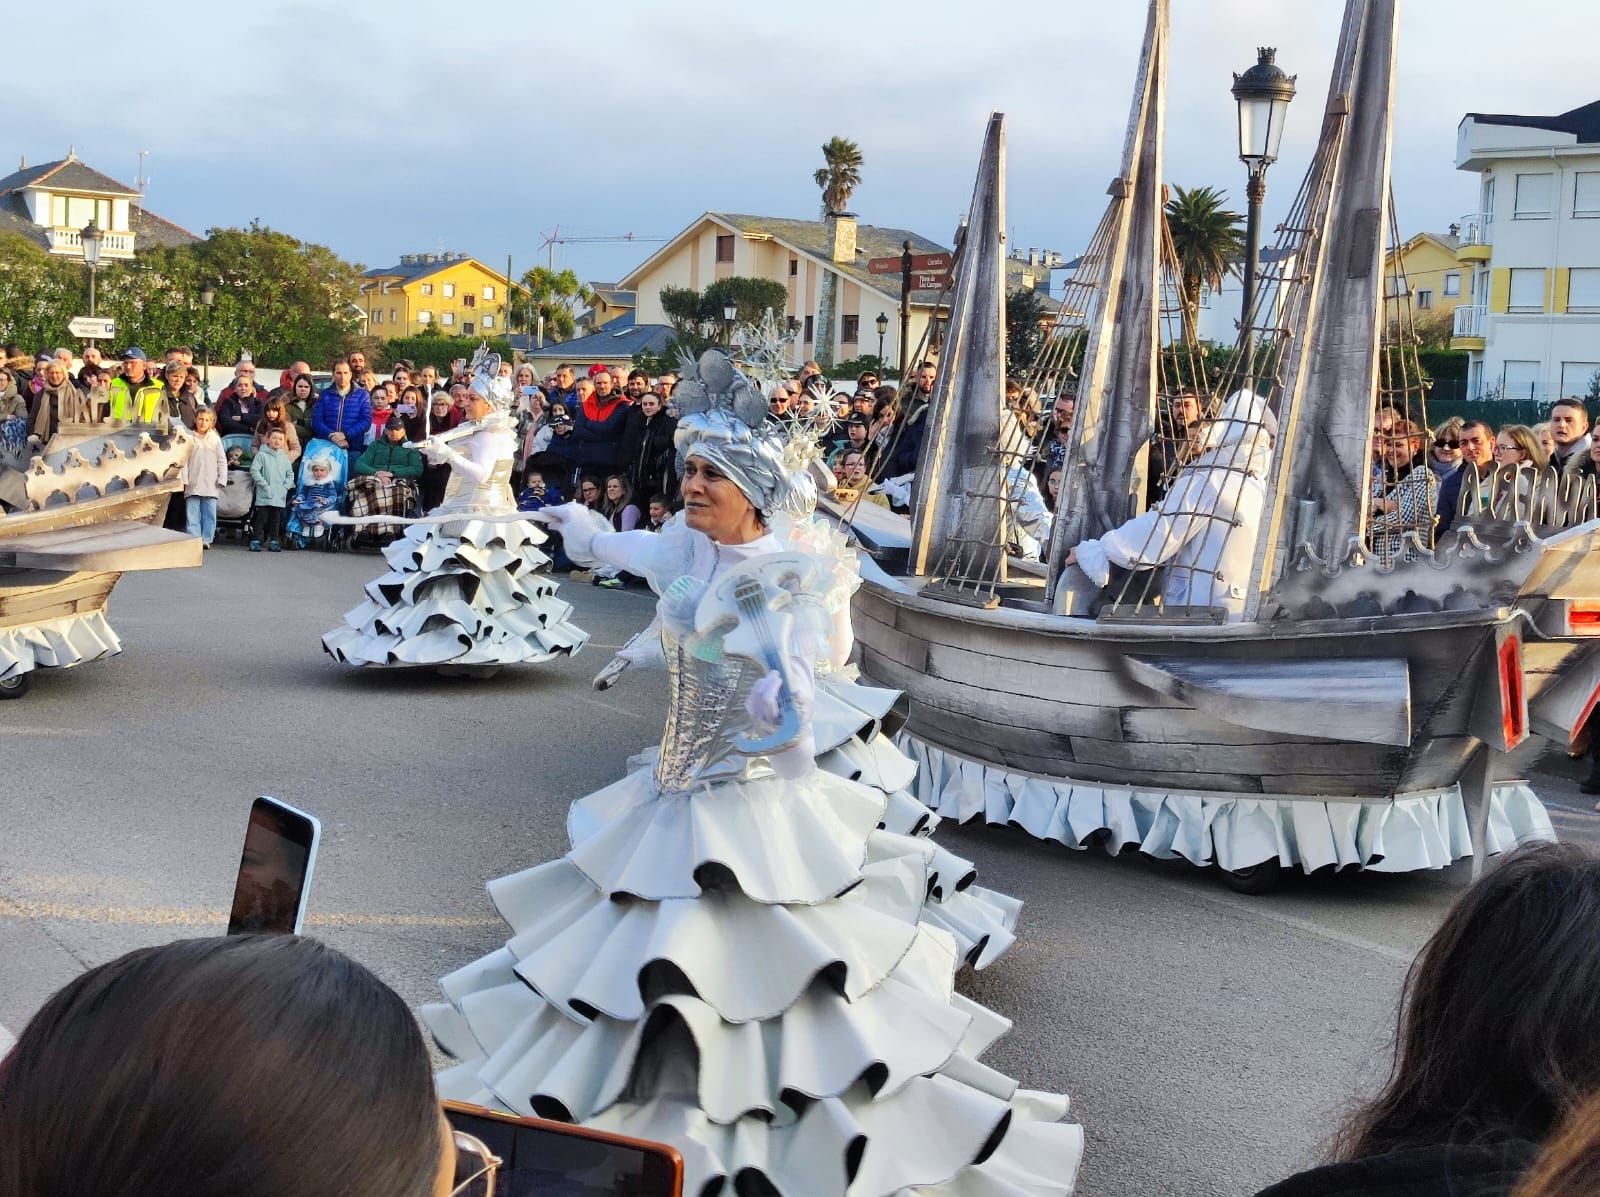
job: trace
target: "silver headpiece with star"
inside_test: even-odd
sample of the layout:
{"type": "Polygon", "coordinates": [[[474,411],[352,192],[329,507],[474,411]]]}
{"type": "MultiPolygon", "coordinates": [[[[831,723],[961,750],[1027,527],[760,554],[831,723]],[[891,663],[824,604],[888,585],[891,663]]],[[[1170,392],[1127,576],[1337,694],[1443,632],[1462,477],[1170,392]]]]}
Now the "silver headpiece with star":
{"type": "Polygon", "coordinates": [[[490,351],[485,340],[475,352],[469,365],[470,379],[469,388],[487,401],[499,412],[508,412],[515,394],[511,380],[500,377],[501,358],[499,354],[490,351]]]}
{"type": "Polygon", "coordinates": [[[681,411],[674,439],[680,473],[689,456],[697,456],[717,467],[768,521],[780,513],[800,517],[815,504],[815,484],[803,470],[796,470],[790,454],[787,429],[768,417],[768,403],[762,387],[738,369],[725,351],[710,348],[696,360],[684,358],[673,397],[681,411]]]}

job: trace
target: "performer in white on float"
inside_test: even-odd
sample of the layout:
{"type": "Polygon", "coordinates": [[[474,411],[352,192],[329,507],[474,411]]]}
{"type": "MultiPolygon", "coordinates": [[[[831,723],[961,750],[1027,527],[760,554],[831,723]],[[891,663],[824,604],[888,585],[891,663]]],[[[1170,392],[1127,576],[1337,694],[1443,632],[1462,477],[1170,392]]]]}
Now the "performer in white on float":
{"type": "Polygon", "coordinates": [[[1135,570],[1167,566],[1161,601],[1164,607],[1218,607],[1226,609],[1230,622],[1242,619],[1259,525],[1265,509],[1266,483],[1277,420],[1263,399],[1247,389],[1232,394],[1208,429],[1201,453],[1184,466],[1160,503],[1101,537],[1081,542],[1066,556],[1066,564],[1076,564],[1097,587],[1108,584],[1111,564],[1135,570]]]}
{"type": "Polygon", "coordinates": [[[326,516],[324,522],[348,525],[406,524],[406,532],[383,549],[391,570],[366,585],[366,600],[346,615],[344,625],[323,635],[324,648],[339,661],[366,666],[428,666],[486,672],[503,665],[536,663],[580,649],[588,635],[570,622],[571,606],[556,597],[556,583],[543,570],[550,561],[540,549],[547,537],[517,509],[508,485],[516,444],[510,412],[511,383],[499,375],[499,357],[484,346],[473,357],[467,422],[416,445],[431,462],[450,464],[451,474],[443,501],[431,514],[410,521],[389,515],[358,518],[326,516]]]}
{"type": "Polygon", "coordinates": [[[541,513],[563,532],[570,554],[645,575],[660,592],[661,640],[669,677],[669,702],[659,758],[571,807],[567,856],[490,883],[489,892],[514,933],[504,948],[442,979],[446,1001],[421,1012],[443,1048],[461,1062],[438,1078],[444,1095],[564,1118],[676,1144],[686,1159],[686,1193],[756,1191],[813,1197],[837,1194],[1070,1193],[1082,1150],[1081,1128],[1064,1122],[1065,1098],[1022,1090],[975,1058],[1008,1024],[952,991],[959,946],[947,932],[921,923],[934,853],[927,841],[878,829],[887,803],[883,792],[815,767],[816,661],[835,650],[849,617],[824,603],[841,559],[784,546],[773,525],[807,506],[808,478],[790,468],[760,390],[712,352],[678,386],[685,523],[669,534],[618,533],[573,504],[541,513]]]}

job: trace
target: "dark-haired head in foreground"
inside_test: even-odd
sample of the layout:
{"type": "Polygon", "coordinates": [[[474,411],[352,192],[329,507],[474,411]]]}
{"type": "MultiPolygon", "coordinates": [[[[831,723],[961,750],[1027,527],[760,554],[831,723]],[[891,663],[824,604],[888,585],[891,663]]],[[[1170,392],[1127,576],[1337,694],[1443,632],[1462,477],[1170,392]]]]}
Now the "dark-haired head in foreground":
{"type": "Polygon", "coordinates": [[[166,1197],[430,1197],[441,1186],[441,1117],[424,1042],[402,999],[358,963],[313,940],[285,935],[187,940],[133,952],[79,976],[52,997],[30,1022],[0,1067],[0,1197],[166,1197]]]}

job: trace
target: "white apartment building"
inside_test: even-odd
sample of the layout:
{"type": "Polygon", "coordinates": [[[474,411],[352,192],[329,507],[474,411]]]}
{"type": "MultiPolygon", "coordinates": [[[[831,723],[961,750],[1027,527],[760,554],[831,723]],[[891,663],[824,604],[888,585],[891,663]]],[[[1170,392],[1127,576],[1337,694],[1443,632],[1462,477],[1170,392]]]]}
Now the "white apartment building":
{"type": "Polygon", "coordinates": [[[1475,398],[1531,398],[1546,402],[1565,395],[1587,396],[1600,369],[1600,104],[1600,100],[1553,117],[1468,113],[1458,127],[1457,168],[1481,176],[1479,211],[1463,219],[1456,257],[1472,274],[1471,303],[1455,308],[1452,347],[1470,351],[1468,395],[1475,398]]]}

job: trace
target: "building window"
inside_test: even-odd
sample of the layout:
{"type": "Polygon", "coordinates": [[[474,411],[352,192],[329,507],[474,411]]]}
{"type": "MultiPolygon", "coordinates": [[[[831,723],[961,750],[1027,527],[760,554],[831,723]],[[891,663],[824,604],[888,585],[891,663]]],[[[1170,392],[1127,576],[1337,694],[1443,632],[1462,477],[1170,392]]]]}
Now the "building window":
{"type": "Polygon", "coordinates": [[[1563,362],[1561,376],[1561,396],[1583,398],[1588,397],[1600,374],[1600,362],[1563,362]]]}
{"type": "Polygon", "coordinates": [[[441,324],[445,327],[452,327],[455,323],[455,314],[452,312],[443,312],[441,318],[441,324]]]}
{"type": "Polygon", "coordinates": [[[1541,268],[1512,268],[1510,272],[1508,312],[1543,312],[1545,305],[1545,270],[1541,268]]]}
{"type": "Polygon", "coordinates": [[[804,318],[803,342],[808,343],[813,342],[814,338],[814,318],[811,314],[804,318]]]}
{"type": "Polygon", "coordinates": [[[1415,292],[1415,305],[1418,310],[1431,310],[1433,305],[1433,293],[1431,289],[1420,289],[1415,292]]]}
{"type": "Polygon", "coordinates": [[[383,324],[384,313],[382,309],[375,309],[370,314],[372,324],[383,324]]]}
{"type": "Polygon", "coordinates": [[[482,298],[487,301],[493,301],[496,297],[495,287],[492,285],[485,285],[482,289],[482,298]]]}
{"type": "Polygon", "coordinates": [[[1569,273],[1567,312],[1593,313],[1600,312],[1600,268],[1572,268],[1569,273]]]}
{"type": "Polygon", "coordinates": [[[1502,377],[1503,383],[1501,397],[1505,399],[1530,399],[1537,398],[1537,388],[1540,366],[1538,361],[1508,360],[1504,362],[1502,377]]]}
{"type": "Polygon", "coordinates": [[[1461,293],[1461,273],[1457,271],[1445,272],[1443,283],[1443,296],[1448,297],[1458,297],[1461,293]]]}
{"type": "Polygon", "coordinates": [[[397,318],[397,309],[391,307],[388,311],[388,318],[390,323],[393,324],[398,323],[397,318]]]}
{"type": "Polygon", "coordinates": [[[856,344],[859,340],[859,315],[844,315],[841,321],[841,344],[856,344]]]}
{"type": "Polygon", "coordinates": [[[444,298],[453,298],[456,294],[456,285],[453,283],[444,283],[442,294],[444,298]]]}
{"type": "Polygon", "coordinates": [[[798,277],[798,260],[795,258],[791,258],[788,263],[788,273],[789,277],[798,277]]]}
{"type": "Polygon", "coordinates": [[[420,286],[420,294],[424,296],[432,296],[434,293],[434,285],[431,283],[422,283],[420,286]]]}
{"type": "Polygon", "coordinates": [[[486,314],[481,317],[481,325],[483,329],[488,330],[494,328],[494,316],[486,314]]]}
{"type": "Polygon", "coordinates": [[[433,314],[431,310],[425,309],[420,309],[417,315],[417,322],[421,325],[425,325],[432,322],[433,314]]]}
{"type": "Polygon", "coordinates": [[[1577,218],[1600,218],[1600,172],[1589,171],[1575,173],[1573,216],[1577,218]]]}
{"type": "Polygon", "coordinates": [[[476,297],[470,293],[462,296],[462,304],[464,308],[475,308],[476,297]]]}
{"type": "Polygon", "coordinates": [[[734,259],[734,235],[718,235],[716,239],[716,263],[732,263],[734,259]]]}
{"type": "Polygon", "coordinates": [[[470,336],[474,334],[474,324],[470,321],[463,322],[462,329],[463,335],[470,336]]]}
{"type": "Polygon", "coordinates": [[[1552,175],[1548,173],[1516,174],[1515,183],[1514,219],[1548,219],[1551,214],[1551,199],[1552,175]]]}

